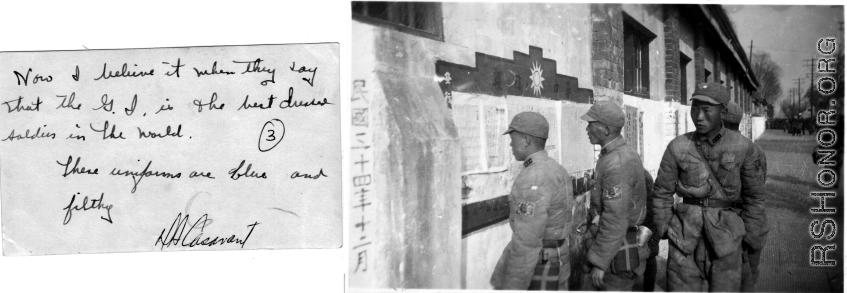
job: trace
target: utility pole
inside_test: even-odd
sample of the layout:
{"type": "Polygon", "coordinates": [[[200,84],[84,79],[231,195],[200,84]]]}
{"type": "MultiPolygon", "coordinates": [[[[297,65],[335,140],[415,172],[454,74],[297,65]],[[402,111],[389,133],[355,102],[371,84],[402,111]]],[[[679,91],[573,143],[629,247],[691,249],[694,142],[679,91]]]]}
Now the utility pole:
{"type": "Polygon", "coordinates": [[[802,114],[802,108],[801,110],[802,104],[801,102],[802,100],[801,81],[804,79],[801,77],[794,80],[797,82],[797,106],[798,116],[801,112],[802,114]]]}
{"type": "Polygon", "coordinates": [[[815,99],[813,99],[814,89],[813,91],[814,85],[814,81],[815,61],[817,61],[813,58],[812,58],[804,60],[809,62],[809,64],[805,66],[808,66],[810,69],[809,77],[810,79],[809,96],[810,110],[810,117],[814,116],[815,99]]]}
{"type": "Polygon", "coordinates": [[[750,47],[750,56],[747,58],[749,58],[748,62],[751,64],[752,64],[753,46],[753,41],[751,38],[750,47]]]}
{"type": "Polygon", "coordinates": [[[797,93],[797,89],[793,88],[791,88],[792,108],[792,118],[795,118],[799,108],[798,101],[797,97],[796,99],[797,93]]]}

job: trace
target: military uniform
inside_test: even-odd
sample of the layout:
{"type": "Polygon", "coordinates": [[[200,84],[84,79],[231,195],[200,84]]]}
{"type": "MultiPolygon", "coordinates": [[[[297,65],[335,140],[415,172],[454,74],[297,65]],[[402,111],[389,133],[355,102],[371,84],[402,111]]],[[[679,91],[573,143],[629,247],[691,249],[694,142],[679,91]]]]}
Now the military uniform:
{"type": "MultiPolygon", "coordinates": [[[[746,292],[753,292],[757,281],[759,273],[758,268],[762,251],[766,243],[767,239],[768,229],[762,229],[759,233],[758,238],[762,240],[756,248],[746,243],[742,243],[742,268],[741,291],[746,292]]],[[[739,105],[733,102],[729,102],[728,112],[724,119],[725,122],[737,124],[742,120],[743,111],[739,105]]],[[[761,171],[762,183],[766,182],[767,174],[767,162],[765,153],[758,144],[753,143],[755,152],[755,156],[759,160],[761,167],[761,171]]],[[[753,233],[749,231],[746,233],[753,233]]]]}
{"type": "MultiPolygon", "coordinates": [[[[529,156],[524,162],[524,167],[515,179],[509,197],[509,222],[512,233],[512,239],[505,248],[494,270],[490,282],[495,288],[515,290],[568,290],[568,279],[570,275],[570,262],[568,240],[572,224],[572,212],[574,203],[571,178],[565,168],[549,157],[545,151],[541,150],[529,156]]],[[[540,135],[527,130],[515,129],[517,131],[531,134],[540,135]]],[[[543,136],[545,139],[548,131],[544,129],[543,136]]],[[[513,130],[511,126],[507,133],[513,130]]]]}
{"type": "MultiPolygon", "coordinates": [[[[655,185],[653,202],[654,218],[659,235],[666,233],[669,239],[668,274],[668,290],[673,291],[739,291],[741,287],[742,263],[742,241],[752,247],[761,247],[763,231],[767,230],[764,206],[764,183],[762,175],[762,163],[757,156],[754,144],[739,133],[722,128],[710,137],[694,132],[681,135],[670,142],[663,156],[655,185]],[[683,201],[673,210],[673,193],[682,197],[683,201]],[[714,173],[715,181],[709,171],[714,173]]],[[[729,98],[721,95],[722,102],[725,106],[729,98]]]]}
{"type": "Polygon", "coordinates": [[[584,282],[588,290],[630,291],[638,277],[643,275],[649,250],[647,246],[637,248],[639,264],[631,271],[616,272],[613,268],[613,261],[627,261],[616,256],[625,245],[638,244],[630,242],[625,244],[624,238],[628,234],[632,234],[646,217],[646,188],[644,172],[640,157],[621,137],[602,148],[595,170],[595,183],[591,191],[591,208],[589,212],[590,219],[599,216],[599,223],[590,225],[586,241],[588,250],[586,255],[589,266],[585,267],[586,273],[591,266],[599,268],[604,271],[603,288],[595,288],[590,281],[584,282]]]}
{"type": "MultiPolygon", "coordinates": [[[[619,136],[603,145],[595,170],[595,179],[591,191],[589,216],[592,220],[585,240],[587,262],[583,267],[588,279],[583,282],[584,290],[630,291],[638,278],[643,275],[649,250],[647,246],[639,247],[637,239],[639,225],[643,222],[646,216],[646,185],[643,166],[639,155],[619,136]],[[596,289],[589,273],[592,268],[597,268],[603,271],[602,287],[596,289]]],[[[598,122],[605,126],[623,127],[625,123],[625,115],[618,105],[609,101],[597,101],[581,119],[591,122],[598,122]]]]}

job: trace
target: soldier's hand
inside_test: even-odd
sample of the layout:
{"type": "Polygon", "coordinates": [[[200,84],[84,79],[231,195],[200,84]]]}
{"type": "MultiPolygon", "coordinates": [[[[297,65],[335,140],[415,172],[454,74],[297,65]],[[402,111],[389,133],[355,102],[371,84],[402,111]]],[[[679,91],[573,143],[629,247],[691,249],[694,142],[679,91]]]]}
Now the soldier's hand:
{"type": "Polygon", "coordinates": [[[604,271],[596,267],[593,267],[590,273],[591,279],[594,286],[598,289],[602,288],[603,283],[604,271]]]}

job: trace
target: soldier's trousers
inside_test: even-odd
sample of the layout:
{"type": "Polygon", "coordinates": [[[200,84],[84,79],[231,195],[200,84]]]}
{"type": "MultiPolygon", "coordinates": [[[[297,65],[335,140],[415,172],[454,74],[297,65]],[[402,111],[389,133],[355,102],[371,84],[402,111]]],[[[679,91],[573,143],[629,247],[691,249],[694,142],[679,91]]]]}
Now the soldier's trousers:
{"type": "Polygon", "coordinates": [[[741,292],[753,292],[759,275],[759,271],[758,268],[762,251],[763,250],[757,250],[747,249],[743,252],[747,254],[746,261],[743,265],[742,269],[741,292]]]}
{"type": "Polygon", "coordinates": [[[706,240],[704,235],[700,240],[693,253],[686,255],[681,252],[671,240],[669,250],[667,275],[669,291],[714,291],[740,291],[741,287],[742,263],[742,249],[740,245],[736,251],[722,258],[718,258],[713,251],[710,243],[706,240]]]}

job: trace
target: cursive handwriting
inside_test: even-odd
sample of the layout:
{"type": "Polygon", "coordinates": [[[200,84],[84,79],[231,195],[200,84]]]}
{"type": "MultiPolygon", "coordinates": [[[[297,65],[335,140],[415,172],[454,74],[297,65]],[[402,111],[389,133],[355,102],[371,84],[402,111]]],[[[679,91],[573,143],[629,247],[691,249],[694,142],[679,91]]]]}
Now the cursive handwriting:
{"type": "MultiPolygon", "coordinates": [[[[141,77],[150,75],[154,75],[154,69],[150,69],[150,70],[146,72],[142,71],[141,72],[129,71],[127,63],[124,63],[120,71],[107,71],[107,63],[104,63],[103,70],[100,77],[93,79],[96,81],[102,79],[106,79],[118,77],[141,77]]],[[[133,65],[137,67],[137,64],[133,65]]]]}
{"type": "Polygon", "coordinates": [[[322,102],[314,99],[310,102],[305,102],[301,101],[293,100],[293,87],[290,87],[289,90],[288,99],[280,102],[279,108],[283,109],[290,108],[298,107],[319,106],[323,106],[329,104],[333,104],[329,102],[324,98],[322,102]]]}
{"type": "Polygon", "coordinates": [[[260,104],[255,102],[251,104],[248,104],[249,96],[248,94],[245,98],[243,104],[236,110],[247,109],[255,108],[264,109],[268,109],[272,107],[274,99],[276,99],[277,98],[272,95],[268,98],[268,102],[267,105],[260,104]]]}
{"type": "Polygon", "coordinates": [[[216,177],[212,176],[211,172],[204,172],[206,173],[196,171],[192,171],[189,176],[189,178],[203,177],[213,179],[216,177]]]}
{"type": "Polygon", "coordinates": [[[8,113],[24,111],[40,111],[40,106],[42,102],[38,96],[36,101],[31,103],[31,105],[22,105],[23,97],[19,95],[19,98],[11,100],[4,102],[8,109],[8,113]],[[15,106],[13,108],[10,104],[16,102],[15,106]]]}
{"type": "Polygon", "coordinates": [[[135,111],[137,103],[137,93],[136,96],[135,94],[131,103],[131,107],[129,108],[125,108],[125,113],[127,116],[131,116],[135,111]]]}
{"type": "Polygon", "coordinates": [[[328,177],[328,176],[324,174],[322,169],[320,169],[319,173],[314,175],[308,174],[302,174],[298,172],[300,171],[295,171],[291,176],[292,179],[298,178],[313,179],[318,179],[322,177],[328,177]]]}
{"type": "Polygon", "coordinates": [[[116,125],[112,125],[111,131],[108,130],[109,126],[109,122],[105,121],[102,129],[95,129],[91,123],[90,127],[93,131],[102,133],[102,138],[103,140],[110,139],[125,139],[122,132],[120,132],[116,135],[115,136],[116,129],[116,125]]]}
{"type": "Polygon", "coordinates": [[[260,63],[265,60],[258,58],[253,61],[232,61],[233,63],[242,64],[246,64],[246,67],[242,74],[251,73],[259,73],[263,72],[271,74],[271,79],[260,82],[261,85],[265,86],[269,83],[275,83],[274,79],[275,77],[275,69],[260,66],[260,63]]]}
{"type": "Polygon", "coordinates": [[[80,205],[76,205],[74,204],[76,196],[81,193],[77,193],[72,196],[69,204],[62,210],[67,210],[66,214],[64,218],[63,225],[67,225],[71,221],[72,217],[72,213],[74,210],[79,211],[85,211],[95,209],[99,210],[102,209],[106,209],[106,217],[102,217],[100,218],[110,223],[113,223],[112,218],[110,212],[114,205],[105,205],[103,201],[104,193],[101,193],[100,199],[93,199],[89,201],[88,195],[84,197],[80,205]]]}
{"type": "Polygon", "coordinates": [[[215,61],[212,66],[211,71],[205,70],[201,71],[195,67],[196,68],[193,68],[197,75],[197,77],[199,77],[207,75],[220,75],[218,74],[230,75],[235,74],[235,72],[227,71],[226,71],[222,69],[217,69],[217,61],[215,61]]]}
{"type": "MultiPolygon", "coordinates": [[[[47,132],[41,133],[41,127],[39,127],[36,132],[30,135],[30,131],[28,128],[23,135],[15,134],[14,128],[9,135],[9,136],[1,140],[0,141],[14,141],[15,139],[19,140],[26,139],[33,139],[46,138],[55,139],[56,135],[55,133],[47,132]]],[[[46,125],[43,126],[46,127],[46,125]]]]}
{"type": "MultiPolygon", "coordinates": [[[[162,111],[174,110],[173,109],[173,107],[169,104],[165,105],[161,105],[160,109],[156,112],[154,113],[157,114],[162,111]]],[[[169,99],[166,99],[166,101],[169,101],[169,99]]]]}
{"type": "Polygon", "coordinates": [[[234,180],[237,180],[242,177],[250,177],[262,179],[267,179],[265,171],[260,174],[254,171],[251,171],[252,164],[249,164],[245,169],[245,170],[240,173],[238,173],[245,164],[245,160],[242,160],[239,166],[230,170],[228,174],[232,175],[229,177],[234,180]]]}
{"type": "Polygon", "coordinates": [[[75,110],[80,110],[81,104],[82,103],[80,103],[75,106],[73,104],[75,97],[75,92],[72,92],[69,98],[67,95],[57,95],[57,97],[60,97],[64,99],[56,109],[65,108],[69,108],[75,110]]]}
{"type": "Polygon", "coordinates": [[[168,72],[166,72],[165,75],[167,76],[171,76],[176,75],[178,79],[180,77],[179,72],[179,70],[180,68],[186,66],[183,64],[181,64],[181,58],[178,58],[177,64],[175,65],[171,65],[170,63],[166,62],[162,62],[163,64],[170,65],[175,70],[168,72]]]}
{"type": "Polygon", "coordinates": [[[181,124],[179,124],[175,132],[171,132],[171,126],[167,126],[164,134],[151,131],[144,131],[139,127],[137,127],[139,134],[139,139],[144,138],[161,138],[170,136],[171,137],[183,137],[181,133],[181,124]]]}
{"type": "Polygon", "coordinates": [[[161,177],[169,179],[179,178],[181,177],[181,173],[172,174],[172,173],[160,171],[148,171],[153,161],[149,161],[143,171],[139,172],[127,171],[123,171],[114,167],[110,174],[110,175],[119,176],[131,176],[134,183],[131,193],[135,193],[137,187],[141,180],[145,177],[161,177]]]}
{"type": "Polygon", "coordinates": [[[215,110],[222,110],[226,104],[222,103],[219,106],[214,104],[218,99],[216,91],[215,93],[213,93],[208,103],[203,103],[202,99],[194,99],[193,104],[198,107],[197,108],[198,112],[202,112],[203,108],[203,107],[208,106],[208,111],[215,110]]]}
{"type": "MultiPolygon", "coordinates": [[[[21,83],[21,79],[23,78],[24,84],[24,86],[28,86],[29,76],[33,69],[29,68],[25,76],[21,74],[17,71],[13,71],[16,76],[18,85],[22,84],[21,83]]],[[[53,78],[49,74],[46,78],[39,75],[37,73],[33,80],[33,84],[36,84],[38,81],[51,82],[53,78]]]]}
{"type": "Polygon", "coordinates": [[[295,62],[292,62],[292,64],[290,68],[291,71],[296,71],[294,72],[302,73],[307,72],[305,73],[311,72],[313,77],[309,78],[301,78],[313,87],[315,75],[318,68],[316,67],[311,69],[304,66],[301,66],[299,69],[295,70],[295,62]]]}
{"type": "Polygon", "coordinates": [[[261,223],[255,222],[246,226],[250,229],[243,240],[239,238],[234,234],[227,237],[215,236],[214,238],[208,237],[203,238],[203,234],[205,229],[212,221],[207,214],[204,214],[189,227],[187,227],[189,223],[189,215],[186,213],[184,217],[180,212],[170,227],[162,230],[154,245],[160,245],[160,250],[166,247],[174,246],[178,245],[184,247],[206,246],[210,247],[215,245],[238,244],[243,248],[256,226],[261,223]],[[198,233],[192,239],[192,233],[198,233]]]}
{"type": "Polygon", "coordinates": [[[56,162],[61,166],[65,166],[64,171],[62,176],[65,177],[72,174],[83,174],[98,175],[98,169],[96,168],[92,170],[84,167],[79,168],[79,164],[82,157],[77,157],[76,161],[69,171],[68,167],[69,167],[73,161],[73,156],[69,156],[66,163],[62,163],[58,161],[56,162]]]}
{"type": "Polygon", "coordinates": [[[114,99],[109,99],[107,94],[103,94],[101,97],[101,106],[96,108],[92,108],[92,110],[97,110],[102,109],[107,112],[111,112],[114,104],[114,99]]]}

